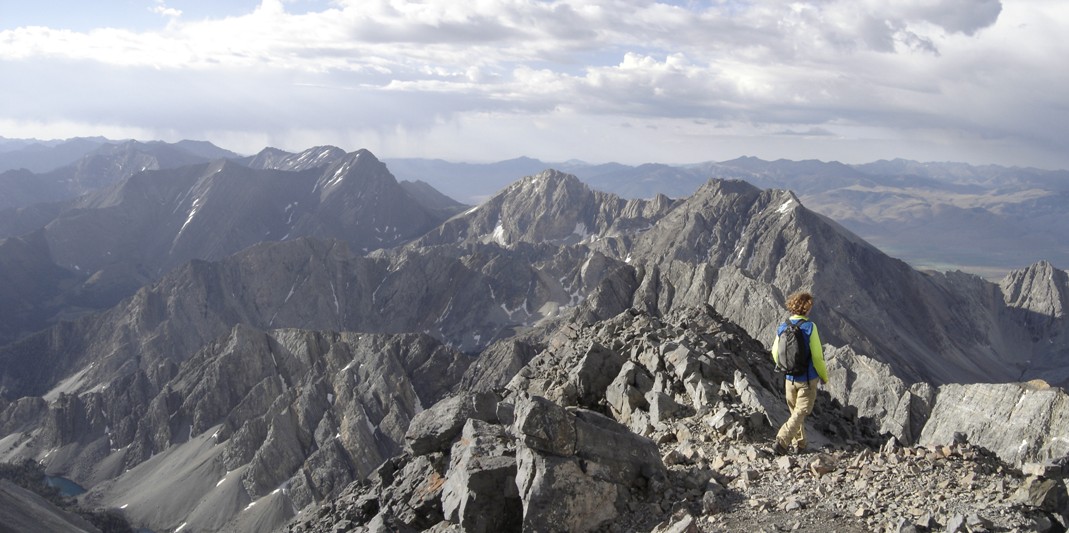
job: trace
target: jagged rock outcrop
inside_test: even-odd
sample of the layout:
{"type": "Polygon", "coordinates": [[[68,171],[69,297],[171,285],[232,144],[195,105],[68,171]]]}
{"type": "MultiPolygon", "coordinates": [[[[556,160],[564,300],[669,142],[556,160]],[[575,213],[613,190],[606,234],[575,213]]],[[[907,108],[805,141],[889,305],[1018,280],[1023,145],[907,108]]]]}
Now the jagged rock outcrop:
{"type": "Polygon", "coordinates": [[[834,348],[826,352],[831,380],[827,389],[832,398],[856,410],[858,416],[878,422],[880,431],[892,435],[901,443],[931,446],[951,441],[960,434],[973,444],[989,450],[1011,465],[1048,461],[1069,457],[1069,437],[1064,429],[1069,418],[1069,397],[1064,390],[1039,380],[1020,383],[984,384],[948,384],[937,386],[920,381],[908,386],[897,377],[887,365],[858,354],[849,348],[834,348]]]}
{"type": "MultiPolygon", "coordinates": [[[[1064,271],[1056,269],[1048,262],[1042,261],[1025,269],[1012,272],[1000,285],[1007,305],[1015,309],[1032,313],[1034,317],[1047,317],[1050,322],[1065,318],[1069,309],[1069,275],[1064,271]]],[[[1036,323],[1037,331],[1044,324],[1036,323]]]]}
{"type": "Polygon", "coordinates": [[[522,530],[523,502],[516,484],[517,462],[511,436],[506,427],[474,419],[468,419],[458,440],[450,451],[450,465],[442,488],[441,503],[444,520],[457,525],[465,531],[485,533],[522,530]]]}
{"type": "Polygon", "coordinates": [[[919,442],[922,430],[929,418],[936,398],[937,389],[924,381],[908,385],[899,378],[888,365],[856,353],[851,347],[837,348],[828,346],[825,355],[830,378],[826,388],[831,396],[842,403],[856,409],[858,416],[878,421],[880,431],[895,436],[900,442],[911,444],[919,442]]]}
{"type": "Polygon", "coordinates": [[[996,453],[1005,461],[1016,464],[1047,461],[1069,457],[1069,397],[1064,390],[1051,387],[1042,382],[999,384],[944,385],[939,388],[931,413],[917,442],[924,444],[945,441],[955,433],[963,433],[971,441],[996,453]]]}
{"type": "Polygon", "coordinates": [[[487,421],[497,420],[497,398],[488,393],[478,393],[474,394],[462,394],[443,401],[420,413],[413,419],[405,435],[405,451],[416,456],[425,455],[429,453],[448,451],[449,446],[461,432],[468,420],[487,421]]]}
{"type": "MultiPolygon", "coordinates": [[[[636,503],[654,497],[667,478],[655,444],[602,415],[582,409],[568,409],[538,396],[520,396],[500,406],[485,394],[461,395],[432,407],[425,416],[450,421],[443,424],[414,424],[405,439],[414,445],[410,453],[386,462],[367,483],[352,484],[340,498],[356,504],[342,510],[351,526],[402,531],[457,526],[463,531],[589,531],[608,525],[636,503]],[[475,406],[480,403],[514,415],[463,419],[466,413],[489,415],[475,406]],[[464,419],[463,427],[452,422],[464,419]]],[[[314,510],[296,520],[290,531],[319,531],[324,513],[314,510]]]]}
{"type": "Polygon", "coordinates": [[[523,529],[531,531],[589,531],[611,523],[635,503],[652,499],[663,485],[666,475],[653,441],[630,432],[622,425],[603,415],[583,409],[569,410],[548,400],[535,396],[518,396],[516,400],[514,430],[518,439],[516,456],[517,466],[516,484],[523,504],[523,529]]]}

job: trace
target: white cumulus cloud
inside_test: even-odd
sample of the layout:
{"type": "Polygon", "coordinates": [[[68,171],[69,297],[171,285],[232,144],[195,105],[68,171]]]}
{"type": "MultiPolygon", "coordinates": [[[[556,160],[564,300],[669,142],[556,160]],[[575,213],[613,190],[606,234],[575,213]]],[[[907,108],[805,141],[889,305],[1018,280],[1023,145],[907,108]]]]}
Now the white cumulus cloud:
{"type": "MultiPolygon", "coordinates": [[[[191,16],[157,0],[151,9],[168,19],[166,25],[146,31],[114,27],[75,31],[44,26],[0,28],[0,63],[8,75],[0,118],[10,123],[125,124],[140,131],[226,132],[230,140],[244,131],[251,139],[296,138],[332,143],[329,134],[432,154],[438,133],[469,139],[555,127],[574,128],[583,121],[618,130],[632,124],[626,135],[648,140],[666,155],[631,153],[649,160],[694,160],[703,158],[702,145],[728,146],[723,136],[761,146],[813,148],[811,157],[854,158],[947,154],[943,159],[975,157],[1014,163],[1069,164],[1060,147],[1069,142],[1069,76],[1059,64],[1069,51],[1069,5],[1059,0],[839,0],[787,1],[491,0],[456,1],[343,0],[300,14],[280,0],[265,0],[248,13],[212,18],[191,16]],[[834,150],[832,140],[854,148],[834,150]]],[[[560,149],[583,145],[573,138],[560,149]]]]}

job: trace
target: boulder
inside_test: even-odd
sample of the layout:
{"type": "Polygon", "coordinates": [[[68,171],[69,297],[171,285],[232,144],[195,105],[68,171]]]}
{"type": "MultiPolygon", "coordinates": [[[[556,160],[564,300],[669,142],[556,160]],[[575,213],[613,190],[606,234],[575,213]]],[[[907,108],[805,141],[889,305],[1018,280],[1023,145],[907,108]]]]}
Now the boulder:
{"type": "Polygon", "coordinates": [[[575,417],[564,408],[544,398],[535,396],[517,398],[515,410],[515,421],[513,425],[513,431],[522,444],[538,452],[561,456],[570,456],[576,452],[576,436],[575,417]]]}
{"type": "Polygon", "coordinates": [[[675,416],[680,409],[680,405],[670,396],[662,392],[651,391],[645,394],[645,398],[649,406],[649,415],[653,424],[658,424],[668,421],[675,416]]]}
{"type": "Polygon", "coordinates": [[[605,396],[606,390],[627,360],[625,356],[608,349],[596,342],[592,342],[579,362],[572,370],[571,381],[575,383],[579,404],[588,407],[597,406],[605,396]]]}
{"type": "Polygon", "coordinates": [[[481,533],[519,531],[522,524],[522,504],[516,486],[516,459],[510,442],[511,438],[505,428],[470,418],[464,427],[461,438],[454,444],[451,453],[451,462],[442,491],[442,506],[445,517],[448,521],[460,525],[463,531],[471,533],[481,533]]]}
{"type": "Polygon", "coordinates": [[[491,421],[496,420],[497,398],[493,393],[462,393],[441,401],[430,408],[421,412],[414,417],[404,438],[406,451],[414,455],[448,451],[451,444],[460,433],[468,419],[491,421]]]}
{"type": "Polygon", "coordinates": [[[541,453],[525,446],[517,450],[517,487],[523,501],[523,531],[558,531],[581,532],[591,531],[611,522],[618,514],[617,504],[627,496],[621,487],[610,481],[598,479],[587,474],[580,459],[574,456],[564,457],[541,453]]]}
{"type": "Polygon", "coordinates": [[[405,530],[409,529],[424,530],[444,520],[441,504],[441,497],[445,480],[445,468],[443,454],[434,453],[415,457],[401,466],[398,470],[389,475],[383,475],[382,481],[389,480],[389,484],[383,483],[379,498],[381,508],[377,518],[385,524],[389,531],[405,530]]]}
{"type": "Polygon", "coordinates": [[[517,437],[517,483],[524,510],[523,529],[533,531],[590,531],[610,522],[621,513],[627,511],[633,494],[655,495],[668,476],[654,441],[634,434],[614,420],[594,412],[581,409],[568,410],[536,395],[517,398],[516,419],[513,430],[517,437]]]}
{"type": "Polygon", "coordinates": [[[593,476],[603,478],[624,486],[649,489],[663,483],[668,474],[660,458],[657,445],[650,439],[633,433],[612,419],[597,413],[580,409],[575,411],[577,443],[575,455],[586,462],[586,472],[593,476]]]}
{"type": "Polygon", "coordinates": [[[633,412],[638,409],[645,409],[648,405],[643,394],[652,389],[653,379],[646,373],[645,369],[631,362],[627,362],[621,368],[617,376],[610,384],[605,392],[605,397],[616,419],[627,424],[633,412]],[[650,387],[644,391],[640,384],[646,384],[650,387]]]}
{"type": "Polygon", "coordinates": [[[697,520],[687,510],[683,509],[675,513],[665,521],[657,525],[650,533],[700,533],[701,529],[698,527],[697,520]]]}
{"type": "Polygon", "coordinates": [[[1069,517],[1069,495],[1065,484],[1062,480],[1054,479],[1044,479],[1037,476],[1029,476],[1011,497],[1012,501],[1037,508],[1049,512],[1069,517]]]}
{"type": "Polygon", "coordinates": [[[673,373],[677,379],[683,379],[685,376],[696,373],[700,368],[699,363],[693,351],[689,348],[685,346],[677,346],[664,352],[663,357],[667,369],[673,373]]]}
{"type": "Polygon", "coordinates": [[[683,383],[686,391],[692,401],[693,408],[697,411],[713,403],[719,390],[717,385],[705,379],[701,376],[697,374],[692,374],[685,379],[683,383]]]}

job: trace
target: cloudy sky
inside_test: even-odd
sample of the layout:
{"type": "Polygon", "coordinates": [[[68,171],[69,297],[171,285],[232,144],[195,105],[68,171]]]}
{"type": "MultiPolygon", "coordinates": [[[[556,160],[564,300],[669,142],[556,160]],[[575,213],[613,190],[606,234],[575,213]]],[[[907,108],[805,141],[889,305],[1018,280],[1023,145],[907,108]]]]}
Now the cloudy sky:
{"type": "Polygon", "coordinates": [[[554,161],[690,163],[739,157],[837,160],[852,163],[891,158],[1069,168],[1069,6],[1065,0],[809,0],[803,1],[669,0],[101,0],[0,1],[0,137],[52,139],[92,135],[149,140],[203,139],[245,154],[270,146],[294,151],[320,144],[369,149],[381,157],[437,157],[455,161],[495,161],[524,155],[554,161]]]}

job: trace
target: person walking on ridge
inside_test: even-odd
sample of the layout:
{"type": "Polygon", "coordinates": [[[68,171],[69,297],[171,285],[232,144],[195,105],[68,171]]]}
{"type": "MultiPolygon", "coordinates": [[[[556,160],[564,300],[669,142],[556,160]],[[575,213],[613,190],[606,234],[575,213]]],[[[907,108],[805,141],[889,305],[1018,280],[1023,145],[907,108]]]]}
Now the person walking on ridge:
{"type": "Polygon", "coordinates": [[[792,316],[778,326],[772,350],[773,359],[777,366],[783,366],[783,348],[780,337],[788,327],[788,322],[798,327],[804,336],[809,355],[808,368],[795,374],[788,372],[785,379],[785,394],[790,416],[778,431],[773,451],[778,454],[786,454],[791,447],[797,452],[806,449],[805,419],[812,411],[814,407],[819,383],[827,383],[828,378],[817,326],[807,318],[814,302],[813,296],[807,292],[798,292],[788,296],[785,306],[792,316]]]}

